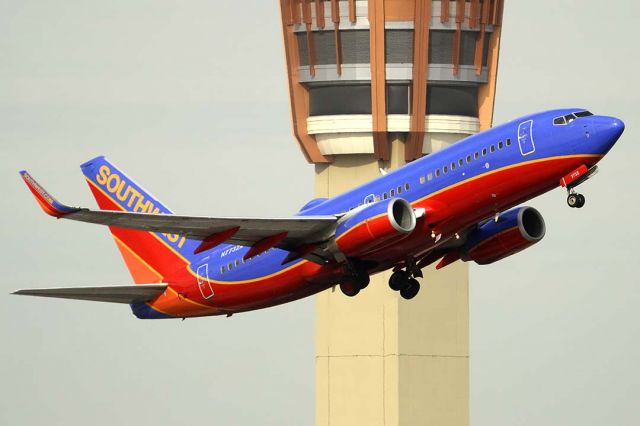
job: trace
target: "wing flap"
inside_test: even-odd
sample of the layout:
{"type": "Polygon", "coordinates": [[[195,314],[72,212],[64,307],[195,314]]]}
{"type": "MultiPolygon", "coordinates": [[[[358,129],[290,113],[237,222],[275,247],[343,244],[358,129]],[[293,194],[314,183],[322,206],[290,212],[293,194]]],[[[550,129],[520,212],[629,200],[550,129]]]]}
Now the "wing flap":
{"type": "Polygon", "coordinates": [[[140,284],[138,285],[116,286],[82,287],[39,288],[37,289],[19,289],[11,294],[70,299],[117,303],[125,303],[127,304],[150,301],[165,291],[168,284],[140,284]]]}

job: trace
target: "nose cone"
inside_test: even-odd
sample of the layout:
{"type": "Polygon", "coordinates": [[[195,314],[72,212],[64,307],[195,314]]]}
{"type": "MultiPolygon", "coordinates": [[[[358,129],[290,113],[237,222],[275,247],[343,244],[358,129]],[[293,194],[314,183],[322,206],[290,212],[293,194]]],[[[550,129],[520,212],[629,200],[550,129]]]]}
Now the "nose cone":
{"type": "Polygon", "coordinates": [[[625,129],[625,125],[623,121],[617,118],[613,117],[612,116],[610,125],[612,136],[614,139],[614,144],[621,135],[625,129]]]}
{"type": "Polygon", "coordinates": [[[602,149],[606,154],[617,141],[622,134],[625,128],[625,125],[623,121],[614,117],[601,116],[594,119],[597,130],[597,133],[599,141],[602,146],[602,149]]]}

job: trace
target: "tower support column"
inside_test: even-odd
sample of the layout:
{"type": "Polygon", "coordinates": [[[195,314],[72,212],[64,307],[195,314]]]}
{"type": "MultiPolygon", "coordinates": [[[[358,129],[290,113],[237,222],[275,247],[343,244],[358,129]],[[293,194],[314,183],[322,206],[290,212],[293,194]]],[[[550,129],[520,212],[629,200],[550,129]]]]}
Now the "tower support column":
{"type": "MultiPolygon", "coordinates": [[[[333,197],[379,176],[379,169],[392,170],[491,126],[497,79],[503,0],[442,1],[438,0],[280,0],[282,23],[294,135],[308,161],[315,164],[315,192],[317,197],[333,197]]],[[[408,301],[388,288],[389,271],[372,276],[370,285],[353,298],[346,297],[337,287],[316,296],[316,424],[321,425],[467,425],[469,421],[469,339],[468,266],[458,261],[442,270],[425,269],[419,295],[408,301]]],[[[426,169],[424,183],[429,180],[426,169]]]]}
{"type": "MultiPolygon", "coordinates": [[[[316,302],[316,425],[413,425],[417,424],[466,425],[469,421],[469,348],[468,265],[459,262],[437,272],[431,268],[425,269],[425,278],[421,280],[422,289],[416,298],[406,301],[388,287],[389,271],[374,275],[369,286],[353,298],[345,297],[338,288],[318,294],[316,302]]],[[[331,165],[316,165],[316,195],[326,197],[336,195],[360,183],[377,177],[381,164],[364,155],[338,156],[331,165]]],[[[391,144],[391,160],[387,166],[398,167],[404,163],[404,143],[396,138],[391,144]]]]}

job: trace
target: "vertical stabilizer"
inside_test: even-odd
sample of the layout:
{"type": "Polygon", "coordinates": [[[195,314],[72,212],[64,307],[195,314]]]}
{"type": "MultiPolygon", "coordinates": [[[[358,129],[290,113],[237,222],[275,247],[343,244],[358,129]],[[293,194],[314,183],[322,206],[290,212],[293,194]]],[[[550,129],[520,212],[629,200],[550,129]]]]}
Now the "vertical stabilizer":
{"type": "MultiPolygon", "coordinates": [[[[187,267],[199,242],[187,239],[183,236],[123,229],[115,227],[110,227],[111,232],[135,283],[144,283],[167,282],[171,279],[178,279],[188,273],[187,267]]],[[[118,210],[143,213],[174,214],[171,210],[105,158],[100,156],[86,162],[80,167],[101,210],[118,210]]]]}

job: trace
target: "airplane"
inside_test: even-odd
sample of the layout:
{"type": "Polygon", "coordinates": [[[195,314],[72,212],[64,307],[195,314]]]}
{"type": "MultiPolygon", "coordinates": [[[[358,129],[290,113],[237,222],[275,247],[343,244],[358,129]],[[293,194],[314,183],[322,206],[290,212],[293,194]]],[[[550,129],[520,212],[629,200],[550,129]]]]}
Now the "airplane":
{"type": "Polygon", "coordinates": [[[459,260],[484,265],[506,258],[539,242],[546,233],[544,218],[536,209],[519,204],[560,186],[567,190],[567,204],[574,209],[584,207],[585,197],[574,189],[597,172],[597,165],[624,132],[624,123],[617,118],[593,114],[582,107],[552,110],[525,116],[469,137],[388,173],[335,197],[312,199],[293,216],[276,218],[244,217],[202,217],[177,215],[101,155],[80,165],[100,210],[66,206],[55,199],[25,171],[19,172],[44,212],[54,217],[108,226],[136,285],[96,287],[76,287],[16,290],[13,294],[123,303],[129,304],[135,316],[142,319],[180,318],[235,314],[290,302],[338,286],[345,295],[353,297],[368,286],[372,274],[392,269],[388,286],[406,300],[418,295],[423,268],[438,261],[437,270],[459,260]]]}

